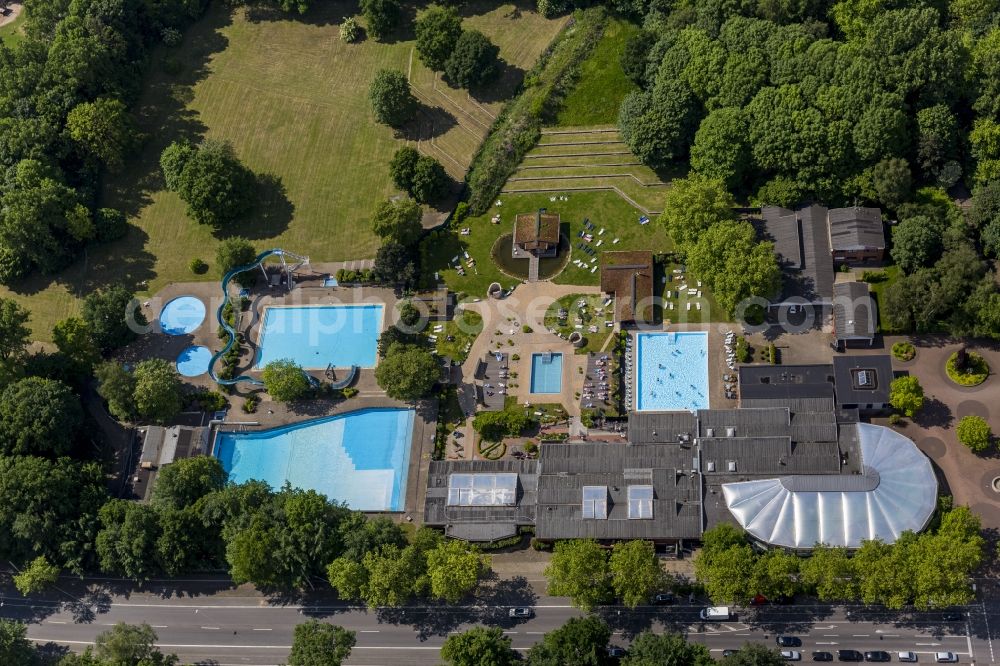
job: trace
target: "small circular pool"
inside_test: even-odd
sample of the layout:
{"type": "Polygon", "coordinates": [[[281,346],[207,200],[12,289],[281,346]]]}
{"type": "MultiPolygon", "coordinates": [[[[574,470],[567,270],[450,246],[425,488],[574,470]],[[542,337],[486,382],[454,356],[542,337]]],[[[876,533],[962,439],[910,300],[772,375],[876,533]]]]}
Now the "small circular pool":
{"type": "Polygon", "coordinates": [[[209,348],[202,346],[192,346],[183,350],[177,358],[176,365],[179,374],[186,377],[196,377],[207,373],[213,354],[209,348]]]}
{"type": "Polygon", "coordinates": [[[189,334],[197,330],[205,319],[206,309],[204,303],[198,298],[191,296],[182,296],[169,301],[163,308],[160,315],[160,324],[162,332],[169,335],[180,335],[189,334]]]}

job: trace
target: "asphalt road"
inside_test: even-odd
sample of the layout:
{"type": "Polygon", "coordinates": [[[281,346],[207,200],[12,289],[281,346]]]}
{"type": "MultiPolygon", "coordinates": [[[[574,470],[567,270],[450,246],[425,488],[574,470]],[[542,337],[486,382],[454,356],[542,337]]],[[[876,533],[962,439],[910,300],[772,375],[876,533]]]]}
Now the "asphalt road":
{"type": "MultiPolygon", "coordinates": [[[[123,588],[97,592],[75,582],[62,585],[59,597],[25,599],[8,588],[3,588],[0,616],[28,621],[30,639],[78,651],[93,643],[95,636],[118,622],[147,623],[156,629],[162,649],[178,654],[185,663],[258,666],[283,663],[289,652],[294,626],[311,617],[345,626],[357,633],[357,644],[348,663],[369,666],[397,664],[439,664],[439,649],[448,635],[478,624],[499,626],[511,637],[514,648],[526,649],[571,617],[581,615],[565,599],[539,596],[531,600],[534,618],[516,621],[507,616],[509,606],[490,599],[479,605],[421,606],[371,611],[319,599],[285,603],[228,589],[139,592],[123,588]]],[[[595,611],[614,628],[613,642],[624,647],[641,630],[686,632],[690,640],[705,644],[715,655],[753,640],[773,645],[777,633],[801,636],[803,661],[810,661],[812,650],[835,651],[839,649],[915,651],[922,662],[931,662],[935,651],[954,651],[962,663],[997,663],[991,632],[1000,624],[1000,606],[967,606],[961,621],[945,622],[941,613],[903,613],[802,604],[739,610],[735,621],[715,624],[698,620],[699,604],[631,609],[605,607],[595,611]]]]}

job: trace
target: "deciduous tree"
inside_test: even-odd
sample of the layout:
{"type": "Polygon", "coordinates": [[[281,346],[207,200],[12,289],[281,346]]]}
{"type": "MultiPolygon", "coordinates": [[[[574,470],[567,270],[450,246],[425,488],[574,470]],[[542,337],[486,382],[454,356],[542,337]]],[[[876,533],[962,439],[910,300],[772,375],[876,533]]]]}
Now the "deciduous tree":
{"type": "Polygon", "coordinates": [[[435,71],[442,71],[451,54],[455,51],[456,45],[462,33],[462,24],[461,19],[456,9],[452,7],[431,7],[415,23],[416,49],[421,61],[431,69],[435,71]]]}
{"type": "MultiPolygon", "coordinates": [[[[14,585],[22,595],[27,596],[41,592],[53,585],[58,579],[60,568],[50,563],[45,556],[41,554],[24,567],[14,578],[14,585]]],[[[4,648],[0,648],[1,655],[4,648]]]]}
{"type": "Polygon", "coordinates": [[[293,642],[288,662],[289,666],[340,666],[349,656],[356,642],[355,633],[338,626],[314,620],[310,620],[294,627],[293,642]]]}
{"type": "Polygon", "coordinates": [[[114,285],[88,294],[84,299],[82,310],[82,316],[102,352],[107,353],[125,345],[134,340],[138,333],[137,327],[144,327],[147,323],[133,294],[120,285],[114,285]]]}
{"type": "Polygon", "coordinates": [[[222,227],[235,221],[249,212],[256,198],[256,177],[239,161],[231,144],[216,140],[206,140],[191,154],[187,155],[180,172],[175,178],[165,170],[165,180],[174,184],[173,188],[187,205],[187,214],[198,223],[214,227],[222,227]]]}
{"type": "Polygon", "coordinates": [[[115,666],[174,666],[179,663],[176,655],[164,655],[155,645],[158,638],[155,632],[148,624],[134,625],[119,623],[110,629],[99,634],[95,640],[95,653],[98,659],[115,666]]]}
{"type": "Polygon", "coordinates": [[[133,373],[135,381],[134,396],[136,411],[139,416],[160,423],[168,421],[176,416],[182,409],[182,386],[178,373],[172,364],[162,359],[148,359],[137,364],[133,373]]]}
{"type": "Polygon", "coordinates": [[[611,636],[611,630],[604,621],[597,617],[590,616],[583,618],[571,618],[560,628],[547,632],[540,643],[535,644],[527,653],[527,662],[528,666],[601,666],[605,663],[607,646],[611,636]]]}
{"type": "Polygon", "coordinates": [[[101,352],[86,322],[81,317],[70,317],[56,323],[53,329],[53,342],[62,354],[74,363],[76,372],[82,375],[90,375],[94,367],[101,360],[101,352]]]}
{"type": "Polygon", "coordinates": [[[623,604],[630,608],[634,608],[649,601],[652,594],[658,590],[663,583],[665,576],[655,552],[652,542],[641,540],[617,542],[612,549],[609,565],[612,589],[617,597],[621,599],[623,604]]]}
{"type": "Polygon", "coordinates": [[[487,559],[482,556],[475,547],[454,539],[444,541],[438,546],[426,553],[427,573],[430,580],[430,592],[432,597],[454,604],[475,588],[483,572],[488,568],[487,559]]]}
{"type": "MultiPolygon", "coordinates": [[[[224,275],[235,268],[252,264],[257,256],[257,252],[251,242],[245,238],[238,236],[232,236],[222,240],[216,250],[216,261],[220,274],[224,275]]],[[[245,271],[236,275],[235,279],[241,286],[248,287],[253,285],[257,277],[257,273],[253,271],[245,271]]]]}
{"type": "Polygon", "coordinates": [[[263,370],[261,378],[264,383],[266,389],[272,398],[280,402],[290,402],[304,397],[310,389],[310,384],[301,367],[290,359],[280,359],[268,363],[263,370]]]}
{"type": "Polygon", "coordinates": [[[79,398],[68,386],[61,382],[37,377],[28,377],[8,385],[0,394],[0,450],[5,455],[32,455],[57,457],[68,453],[72,447],[74,438],[83,421],[83,413],[79,398]]]}
{"type": "Polygon", "coordinates": [[[386,243],[394,243],[407,247],[414,245],[419,238],[423,231],[421,223],[423,210],[414,200],[408,198],[395,200],[389,199],[381,201],[376,207],[371,219],[372,231],[386,243]]]}
{"type": "Polygon", "coordinates": [[[575,606],[587,611],[599,604],[608,601],[611,596],[611,575],[606,551],[592,539],[576,539],[557,542],[551,560],[544,573],[548,581],[548,594],[555,596],[568,596],[575,606]]]}
{"type": "Polygon", "coordinates": [[[96,367],[95,376],[98,382],[97,392],[108,404],[108,411],[116,418],[122,421],[129,421],[136,415],[135,396],[135,378],[123,365],[114,361],[108,361],[96,367]]]}
{"type": "Polygon", "coordinates": [[[381,41],[388,37],[396,27],[399,21],[400,7],[398,0],[361,0],[361,12],[366,20],[367,31],[374,39],[381,41]]]}
{"type": "Polygon", "coordinates": [[[644,631],[633,640],[629,648],[628,653],[621,661],[622,666],[660,666],[664,664],[670,664],[674,666],[710,666],[714,662],[706,646],[687,642],[682,635],[674,633],[656,634],[651,631],[644,631]]]}
{"type": "Polygon", "coordinates": [[[376,368],[375,376],[379,386],[392,398],[410,401],[419,399],[428,394],[440,377],[440,367],[438,361],[431,352],[416,346],[401,345],[397,343],[390,347],[385,357],[376,368]]]}
{"type": "Polygon", "coordinates": [[[472,89],[479,88],[492,81],[499,75],[501,68],[499,57],[499,48],[491,42],[487,36],[476,30],[468,30],[462,32],[455,43],[454,48],[444,65],[444,74],[447,81],[455,86],[472,89]]]}
{"type": "Polygon", "coordinates": [[[709,227],[722,221],[733,219],[735,202],[722,181],[698,174],[691,174],[686,178],[675,180],[667,193],[662,220],[666,225],[668,232],[675,242],[684,249],[690,248],[709,227]]]}
{"type": "MultiPolygon", "coordinates": [[[[369,89],[369,100],[376,120],[380,123],[395,127],[399,127],[411,120],[416,112],[417,102],[411,91],[405,74],[401,71],[388,69],[380,69],[376,73],[369,89]]],[[[370,0],[374,2],[384,2],[387,0],[370,0]]]]}
{"type": "Polygon", "coordinates": [[[912,418],[922,408],[924,401],[924,392],[916,376],[902,376],[891,381],[889,401],[893,408],[912,418]]]}
{"type": "Polygon", "coordinates": [[[518,660],[517,654],[511,647],[511,639],[504,635],[501,628],[477,626],[463,632],[448,637],[441,649],[441,656],[448,666],[513,666],[518,660]]]}
{"type": "Polygon", "coordinates": [[[192,505],[203,496],[221,489],[225,484],[227,475],[217,457],[200,455],[188,458],[182,458],[162,468],[157,475],[152,496],[154,503],[181,509],[192,505]]]}
{"type": "Polygon", "coordinates": [[[120,99],[105,97],[77,105],[68,114],[66,124],[69,135],[85,152],[97,158],[111,171],[118,171],[134,145],[136,134],[134,123],[125,104],[120,99]]]}
{"type": "Polygon", "coordinates": [[[959,441],[975,453],[981,453],[988,449],[992,442],[993,434],[988,422],[980,416],[972,415],[967,415],[960,420],[957,427],[956,432],[959,441]]]}

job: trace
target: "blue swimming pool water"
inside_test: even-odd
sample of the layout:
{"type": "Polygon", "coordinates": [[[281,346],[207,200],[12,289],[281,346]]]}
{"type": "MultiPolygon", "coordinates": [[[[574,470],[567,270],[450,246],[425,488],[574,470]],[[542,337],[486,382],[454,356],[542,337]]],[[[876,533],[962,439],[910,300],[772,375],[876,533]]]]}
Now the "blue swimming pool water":
{"type": "Polygon", "coordinates": [[[530,389],[530,393],[555,394],[561,392],[562,370],[562,354],[556,353],[549,355],[541,353],[532,354],[530,389]],[[550,360],[546,360],[546,356],[550,356],[550,360]]]}
{"type": "Polygon", "coordinates": [[[414,412],[409,409],[367,409],[346,414],[307,421],[259,432],[220,432],[216,438],[214,453],[229,474],[229,480],[238,483],[252,479],[264,481],[277,490],[287,481],[294,487],[315,490],[334,500],[344,502],[353,509],[365,511],[400,511],[404,509],[414,412]]]}
{"type": "Polygon", "coordinates": [[[324,280],[324,287],[338,287],[338,281],[335,277],[327,276],[324,280]]]}
{"type": "Polygon", "coordinates": [[[372,368],[376,365],[378,337],[381,331],[383,306],[375,304],[357,305],[300,307],[269,307],[265,314],[259,341],[256,366],[262,368],[272,361],[280,359],[291,359],[304,368],[324,369],[330,365],[341,368],[353,366],[372,368]]]}
{"type": "Polygon", "coordinates": [[[636,409],[640,411],[689,410],[709,408],[707,333],[701,332],[675,333],[641,333],[637,335],[636,380],[636,409]]]}
{"type": "Polygon", "coordinates": [[[202,346],[192,346],[183,350],[178,357],[176,363],[177,370],[180,375],[187,377],[196,377],[207,373],[212,356],[212,351],[206,347],[202,346]]]}
{"type": "Polygon", "coordinates": [[[191,296],[182,296],[169,301],[163,308],[159,317],[162,332],[169,335],[180,335],[189,334],[197,330],[205,319],[206,309],[204,303],[198,298],[191,296]]]}

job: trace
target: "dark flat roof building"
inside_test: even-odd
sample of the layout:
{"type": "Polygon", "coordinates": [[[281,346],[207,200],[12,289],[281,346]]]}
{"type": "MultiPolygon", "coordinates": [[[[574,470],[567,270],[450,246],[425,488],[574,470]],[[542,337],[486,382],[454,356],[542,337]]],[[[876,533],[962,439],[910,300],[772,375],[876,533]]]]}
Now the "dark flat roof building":
{"type": "Polygon", "coordinates": [[[889,388],[893,378],[892,361],[890,355],[844,355],[834,357],[833,361],[838,407],[845,408],[857,408],[863,411],[886,409],[889,404],[889,388]]]}
{"type": "Polygon", "coordinates": [[[651,251],[611,251],[600,253],[601,291],[615,296],[615,321],[627,324],[649,321],[648,310],[652,308],[653,286],[653,256],[651,251]]]}
{"type": "Polygon", "coordinates": [[[829,301],[833,294],[834,275],[827,223],[827,209],[819,204],[793,210],[775,206],[764,206],[761,211],[763,220],[763,236],[774,243],[776,253],[784,272],[782,298],[800,297],[812,303],[829,301]]]}
{"type": "Polygon", "coordinates": [[[874,303],[867,283],[853,281],[834,284],[834,300],[832,309],[834,333],[836,339],[841,342],[859,341],[865,341],[870,345],[874,339],[875,335],[877,316],[874,303]]]}

